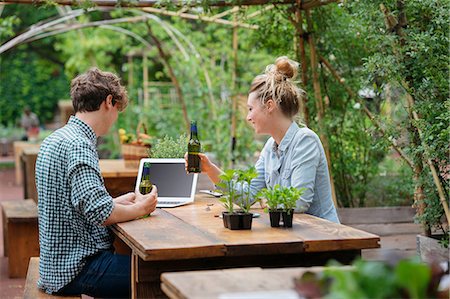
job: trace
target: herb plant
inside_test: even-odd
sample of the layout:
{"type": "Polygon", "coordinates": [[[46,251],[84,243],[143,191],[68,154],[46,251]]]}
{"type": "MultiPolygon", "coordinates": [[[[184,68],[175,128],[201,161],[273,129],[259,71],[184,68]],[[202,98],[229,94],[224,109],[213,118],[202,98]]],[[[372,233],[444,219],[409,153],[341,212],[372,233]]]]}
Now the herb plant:
{"type": "Polygon", "coordinates": [[[171,137],[166,135],[163,139],[157,140],[155,145],[151,148],[149,152],[149,156],[153,158],[183,158],[186,152],[187,148],[187,134],[181,134],[176,141],[171,137]]]}
{"type": "Polygon", "coordinates": [[[252,179],[256,178],[258,174],[257,173],[255,167],[251,167],[246,170],[236,170],[232,169],[226,170],[223,174],[219,176],[221,180],[217,185],[223,189],[223,196],[220,200],[223,204],[229,213],[234,213],[234,204],[237,204],[244,213],[248,213],[252,204],[250,185],[252,179]]]}
{"type": "Polygon", "coordinates": [[[261,189],[259,193],[257,195],[258,198],[262,198],[266,199],[266,203],[267,207],[263,210],[267,213],[270,211],[274,211],[278,209],[280,207],[281,201],[281,193],[280,186],[281,185],[277,184],[271,188],[265,188],[261,189]]]}

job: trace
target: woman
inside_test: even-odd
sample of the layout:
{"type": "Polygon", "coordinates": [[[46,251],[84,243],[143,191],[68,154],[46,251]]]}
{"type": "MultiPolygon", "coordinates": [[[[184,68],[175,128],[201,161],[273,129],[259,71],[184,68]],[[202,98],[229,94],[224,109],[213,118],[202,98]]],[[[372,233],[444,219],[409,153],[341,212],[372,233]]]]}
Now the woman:
{"type": "MultiPolygon", "coordinates": [[[[258,76],[253,80],[250,90],[247,103],[248,109],[247,119],[253,126],[256,134],[267,134],[271,136],[265,145],[255,166],[259,176],[253,180],[250,185],[252,194],[256,194],[261,188],[272,187],[277,184],[287,187],[292,186],[299,188],[306,187],[305,192],[297,202],[296,212],[304,212],[338,223],[339,221],[335,207],[332,200],[330,182],[326,157],[323,147],[319,138],[314,132],[305,127],[300,127],[293,121],[299,110],[301,100],[305,95],[304,91],[298,88],[293,81],[297,73],[298,64],[286,57],[279,57],[274,64],[267,66],[264,74],[258,76]]],[[[216,184],[220,181],[219,175],[223,172],[203,154],[200,154],[201,160],[201,171],[207,174],[212,182],[216,184]]]]}

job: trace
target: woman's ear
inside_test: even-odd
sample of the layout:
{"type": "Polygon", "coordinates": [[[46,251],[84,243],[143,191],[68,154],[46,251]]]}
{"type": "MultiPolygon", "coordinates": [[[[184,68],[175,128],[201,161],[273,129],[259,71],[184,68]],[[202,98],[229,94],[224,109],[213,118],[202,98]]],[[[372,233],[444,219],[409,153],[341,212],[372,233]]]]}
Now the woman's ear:
{"type": "Polygon", "coordinates": [[[265,104],[265,106],[267,110],[269,113],[273,112],[273,111],[276,107],[276,103],[271,99],[269,99],[265,104]]]}

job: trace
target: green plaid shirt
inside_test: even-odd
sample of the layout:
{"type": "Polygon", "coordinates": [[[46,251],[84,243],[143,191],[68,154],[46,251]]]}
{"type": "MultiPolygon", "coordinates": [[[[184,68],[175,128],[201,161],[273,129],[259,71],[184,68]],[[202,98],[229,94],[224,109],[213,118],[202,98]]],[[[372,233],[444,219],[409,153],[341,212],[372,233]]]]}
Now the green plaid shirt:
{"type": "Polygon", "coordinates": [[[69,283],[80,273],[86,262],[86,258],[104,250],[112,248],[113,239],[109,230],[101,224],[110,216],[113,209],[113,200],[105,188],[99,167],[98,156],[96,149],[97,138],[92,128],[78,118],[72,116],[66,126],[56,131],[42,142],[36,164],[36,180],[38,195],[40,258],[38,287],[49,293],[56,292],[69,283]]]}

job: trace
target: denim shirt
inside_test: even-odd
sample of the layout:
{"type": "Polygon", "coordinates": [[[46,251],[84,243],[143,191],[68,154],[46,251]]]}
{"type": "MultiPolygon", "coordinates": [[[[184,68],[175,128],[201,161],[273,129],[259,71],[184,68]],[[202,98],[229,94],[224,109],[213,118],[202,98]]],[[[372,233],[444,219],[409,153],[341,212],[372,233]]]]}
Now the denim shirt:
{"type": "Polygon", "coordinates": [[[306,188],[306,190],[297,202],[296,212],[304,212],[334,222],[339,223],[338,216],[332,198],[330,181],[326,157],[323,147],[319,138],[313,131],[305,127],[300,128],[294,121],[288,129],[285,135],[278,146],[273,138],[269,138],[265,145],[255,166],[259,176],[251,181],[250,187],[252,196],[263,188],[272,187],[278,184],[285,187],[293,186],[297,188],[306,188]]]}

